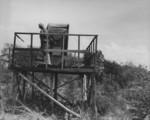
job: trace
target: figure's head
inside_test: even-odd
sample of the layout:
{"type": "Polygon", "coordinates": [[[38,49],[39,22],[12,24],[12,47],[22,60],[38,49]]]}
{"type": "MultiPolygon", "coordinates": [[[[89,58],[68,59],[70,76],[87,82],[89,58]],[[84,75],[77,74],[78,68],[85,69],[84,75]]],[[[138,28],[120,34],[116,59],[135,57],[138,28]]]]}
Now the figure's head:
{"type": "Polygon", "coordinates": [[[39,27],[40,29],[44,29],[44,24],[40,23],[39,22],[39,27]]]}

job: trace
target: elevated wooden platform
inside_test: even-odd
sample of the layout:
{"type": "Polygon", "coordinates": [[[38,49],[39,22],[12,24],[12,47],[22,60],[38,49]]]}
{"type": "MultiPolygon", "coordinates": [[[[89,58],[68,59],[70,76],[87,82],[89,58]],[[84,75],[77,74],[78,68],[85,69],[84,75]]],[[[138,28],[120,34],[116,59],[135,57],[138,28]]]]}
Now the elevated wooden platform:
{"type": "Polygon", "coordinates": [[[27,91],[30,96],[34,97],[36,90],[38,90],[52,100],[51,107],[58,107],[52,102],[54,102],[68,112],[78,117],[79,115],[71,111],[67,108],[58,102],[58,96],[62,100],[67,102],[66,98],[61,95],[57,89],[71,83],[76,80],[80,81],[81,92],[82,96],[81,101],[82,99],[82,106],[88,106],[92,108],[95,108],[96,102],[95,97],[96,99],[95,85],[96,87],[95,76],[95,69],[97,60],[96,56],[97,50],[97,44],[98,36],[96,35],[75,34],[57,33],[15,33],[14,38],[14,45],[12,51],[12,57],[10,57],[10,68],[13,72],[14,91],[16,90],[20,100],[25,101],[27,91]],[[48,38],[53,37],[60,38],[57,36],[61,36],[60,43],[62,44],[59,44],[61,49],[53,48],[49,47],[49,39],[47,39],[47,47],[43,49],[35,47],[34,43],[38,40],[33,36],[40,36],[45,34],[48,38]],[[24,41],[21,36],[29,36],[30,39],[24,40],[30,43],[27,47],[19,47],[17,43],[21,40],[21,41],[25,42],[24,41]],[[68,45],[67,46],[68,42],[73,40],[69,38],[76,38],[75,41],[78,48],[71,49],[67,49],[68,45]],[[83,44],[82,40],[90,40],[89,45],[82,49],[81,45],[83,44]],[[58,75],[61,74],[71,74],[71,79],[66,77],[67,79],[65,80],[58,75]],[[43,79],[37,78],[36,73],[41,73],[46,77],[43,79]],[[73,74],[78,78],[72,78],[73,74]],[[29,90],[28,84],[32,85],[29,90]],[[48,62],[49,58],[51,62],[48,62]],[[48,74],[44,74],[42,73],[50,73],[48,74]],[[51,96],[48,94],[52,93],[51,96]],[[59,84],[59,79],[61,81],[59,84]]]}

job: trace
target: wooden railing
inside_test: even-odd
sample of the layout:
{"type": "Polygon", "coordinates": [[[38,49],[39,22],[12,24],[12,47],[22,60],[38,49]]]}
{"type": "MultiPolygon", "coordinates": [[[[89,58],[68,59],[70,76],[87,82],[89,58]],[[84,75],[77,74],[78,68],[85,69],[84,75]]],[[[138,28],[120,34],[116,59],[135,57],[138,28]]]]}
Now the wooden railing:
{"type": "MultiPolygon", "coordinates": [[[[48,48],[44,50],[44,51],[48,53],[59,52],[61,53],[61,69],[64,69],[64,62],[63,62],[65,59],[65,54],[68,53],[77,53],[78,67],[79,70],[79,61],[81,52],[83,54],[88,51],[89,52],[93,54],[92,63],[93,64],[95,65],[95,57],[94,53],[96,53],[97,49],[97,35],[81,34],[69,34],[53,33],[45,33],[42,35],[62,35],[63,37],[62,45],[62,49],[50,49],[48,48]],[[65,36],[70,37],[68,36],[73,36],[78,37],[77,42],[76,42],[78,46],[78,48],[74,50],[69,50],[64,48],[65,40],[65,36]],[[90,43],[85,50],[81,50],[81,40],[80,38],[84,36],[85,37],[93,37],[93,38],[90,43]]],[[[27,57],[28,57],[28,61],[26,61],[28,65],[28,67],[33,67],[33,65],[35,53],[38,54],[42,53],[42,49],[38,48],[34,48],[33,41],[34,41],[33,36],[36,35],[40,35],[40,33],[26,33],[16,32],[14,36],[14,45],[12,55],[12,60],[11,64],[13,65],[17,64],[16,61],[17,57],[16,59],[17,54],[21,53],[22,50],[22,54],[23,54],[27,57]],[[17,45],[17,40],[21,40],[22,42],[26,41],[24,40],[19,36],[21,35],[30,35],[30,44],[28,48],[23,48],[15,46],[17,45]],[[19,39],[16,39],[17,38],[19,39]]],[[[27,58],[25,59],[23,60],[27,60],[27,58]]],[[[67,40],[70,41],[72,40],[67,40]]],[[[47,43],[48,45],[48,40],[47,43]]]]}
{"type": "Polygon", "coordinates": [[[96,34],[93,39],[92,39],[90,43],[86,49],[86,51],[92,54],[93,55],[91,61],[91,65],[92,63],[95,67],[96,63],[96,59],[97,47],[98,36],[96,34]]]}

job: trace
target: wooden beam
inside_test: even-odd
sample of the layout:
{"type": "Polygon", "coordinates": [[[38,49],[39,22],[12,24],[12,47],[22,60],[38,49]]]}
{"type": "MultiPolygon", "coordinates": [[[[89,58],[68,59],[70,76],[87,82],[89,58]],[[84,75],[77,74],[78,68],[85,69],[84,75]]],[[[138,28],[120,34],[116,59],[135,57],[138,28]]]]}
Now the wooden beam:
{"type": "Polygon", "coordinates": [[[24,41],[20,36],[16,34],[17,38],[18,37],[23,43],[24,41]]]}
{"type": "Polygon", "coordinates": [[[45,49],[45,51],[52,52],[68,52],[81,53],[85,53],[87,51],[85,50],[67,50],[63,49],[65,50],[61,49],[45,49]]]}
{"type": "Polygon", "coordinates": [[[33,48],[32,50],[33,46],[33,35],[31,33],[31,39],[30,43],[31,41],[30,46],[30,67],[34,66],[33,65],[33,48]]]}
{"type": "Polygon", "coordinates": [[[22,94],[22,95],[24,99],[26,88],[26,81],[24,79],[23,81],[22,94]]]}
{"type": "MultiPolygon", "coordinates": [[[[63,69],[64,63],[64,52],[62,52],[61,63],[61,69],[63,69]]],[[[65,37],[64,35],[63,38],[62,50],[64,50],[65,37]]]]}
{"type": "Polygon", "coordinates": [[[23,97],[22,96],[20,88],[20,83],[19,79],[20,75],[19,77],[17,73],[16,78],[17,84],[19,96],[20,99],[22,100],[23,97]]]}
{"type": "Polygon", "coordinates": [[[12,53],[12,66],[14,63],[14,57],[15,53],[16,41],[16,33],[14,36],[14,43],[12,53]]]}
{"type": "Polygon", "coordinates": [[[80,52],[79,53],[80,49],[80,36],[78,36],[78,70],[79,68],[79,64],[80,52]]]}
{"type": "Polygon", "coordinates": [[[89,68],[78,68],[80,69],[76,68],[64,68],[63,70],[56,68],[48,68],[47,70],[43,68],[24,68],[17,66],[12,66],[11,69],[13,70],[22,71],[26,71],[24,70],[28,71],[32,71],[37,72],[47,73],[51,72],[56,73],[71,74],[85,74],[94,73],[95,71],[93,67],[89,68]]]}
{"type": "Polygon", "coordinates": [[[28,77],[27,79],[23,74],[19,73],[19,74],[22,78],[28,82],[33,86],[36,88],[42,93],[46,96],[53,101],[58,105],[68,112],[78,117],[81,117],[79,114],[73,111],[66,107],[55,99],[49,95],[43,90],[37,86],[37,85],[33,83],[29,80],[28,81],[28,77]]]}
{"type": "MultiPolygon", "coordinates": [[[[62,33],[42,33],[43,35],[59,35],[72,36],[98,36],[94,34],[68,34],[64,33],[66,34],[62,33]]],[[[15,32],[15,34],[26,34],[30,35],[31,34],[36,35],[40,35],[41,33],[37,33],[29,32],[15,32]]]]}
{"type": "MultiPolygon", "coordinates": [[[[54,91],[53,93],[54,85],[54,73],[51,73],[50,78],[50,84],[49,88],[50,86],[51,96],[54,96],[54,91]]],[[[54,102],[52,100],[50,104],[52,105],[50,106],[54,106],[54,102]]]]}
{"type": "Polygon", "coordinates": [[[87,101],[87,77],[84,73],[83,78],[83,102],[87,101]]]}
{"type": "Polygon", "coordinates": [[[30,50],[37,51],[42,51],[42,49],[38,48],[12,48],[16,51],[32,51],[30,50]]]}
{"type": "Polygon", "coordinates": [[[57,88],[59,88],[63,86],[72,82],[80,78],[78,77],[76,78],[75,78],[63,84],[58,86],[57,88]]]}
{"type": "MultiPolygon", "coordinates": [[[[38,81],[40,83],[45,87],[50,90],[51,90],[51,88],[41,81],[34,76],[34,80],[38,81]]],[[[32,76],[32,74],[28,72],[27,74],[28,74],[32,76]]]]}
{"type": "MultiPolygon", "coordinates": [[[[65,50],[59,49],[46,49],[43,51],[47,52],[68,52],[79,53],[77,52],[81,53],[85,53],[87,51],[85,50],[78,50],[80,51],[76,50],[67,50],[63,49],[65,50]]],[[[14,48],[15,51],[32,51],[30,50],[37,51],[42,51],[40,48],[31,48],[33,49],[29,48],[14,48]]]]}
{"type": "MultiPolygon", "coordinates": [[[[33,83],[35,82],[34,79],[34,72],[32,72],[31,79],[33,83]]],[[[34,87],[32,85],[32,98],[34,98],[34,87]]]]}
{"type": "Polygon", "coordinates": [[[14,99],[13,104],[15,107],[16,103],[15,105],[16,95],[17,97],[16,92],[16,73],[17,72],[13,71],[13,79],[12,88],[13,86],[12,93],[13,99],[14,99]]]}
{"type": "Polygon", "coordinates": [[[57,101],[57,89],[58,79],[58,75],[59,74],[55,73],[55,80],[54,93],[54,97],[57,101]]]}
{"type": "Polygon", "coordinates": [[[64,97],[58,93],[57,94],[60,98],[64,100],[70,105],[72,105],[72,103],[64,97]]]}

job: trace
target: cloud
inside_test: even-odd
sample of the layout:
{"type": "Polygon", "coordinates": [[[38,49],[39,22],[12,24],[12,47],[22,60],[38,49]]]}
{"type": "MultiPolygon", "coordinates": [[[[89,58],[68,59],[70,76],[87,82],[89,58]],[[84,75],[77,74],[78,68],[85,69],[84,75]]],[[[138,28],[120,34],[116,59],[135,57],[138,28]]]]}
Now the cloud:
{"type": "Polygon", "coordinates": [[[122,63],[131,62],[135,64],[135,65],[139,65],[140,64],[145,66],[149,66],[150,65],[149,60],[150,60],[149,56],[150,57],[148,53],[149,53],[148,49],[144,46],[138,46],[133,48],[131,47],[127,47],[121,46],[117,44],[113,43],[110,44],[108,45],[109,44],[105,45],[101,45],[101,49],[106,59],[107,59],[119,62],[119,63],[122,62],[122,63]]]}

